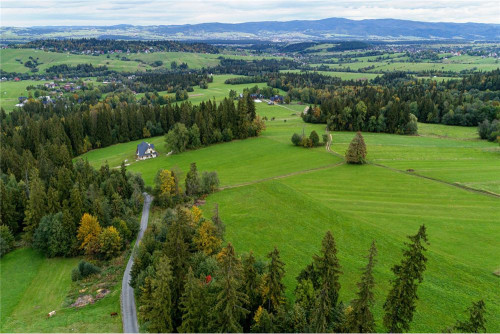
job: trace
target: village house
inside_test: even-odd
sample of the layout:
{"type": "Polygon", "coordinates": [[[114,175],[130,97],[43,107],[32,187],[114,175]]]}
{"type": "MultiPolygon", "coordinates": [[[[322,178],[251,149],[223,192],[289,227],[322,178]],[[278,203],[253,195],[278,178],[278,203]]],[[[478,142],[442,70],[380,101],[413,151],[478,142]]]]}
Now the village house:
{"type": "Polygon", "coordinates": [[[155,149],[154,144],[151,144],[143,141],[137,146],[136,155],[136,159],[141,160],[149,159],[151,158],[155,158],[159,155],[155,149]]]}

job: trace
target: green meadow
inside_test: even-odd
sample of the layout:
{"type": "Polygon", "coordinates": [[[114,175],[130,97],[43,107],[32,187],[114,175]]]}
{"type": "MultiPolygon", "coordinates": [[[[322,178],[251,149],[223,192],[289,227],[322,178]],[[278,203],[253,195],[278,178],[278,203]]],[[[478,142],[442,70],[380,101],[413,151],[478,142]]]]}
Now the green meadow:
{"type": "Polygon", "coordinates": [[[78,309],[67,307],[70,302],[67,297],[72,287],[71,276],[71,271],[79,262],[79,258],[55,258],[49,259],[29,248],[20,248],[6,255],[0,260],[1,274],[0,292],[2,301],[0,307],[0,329],[2,333],[15,332],[122,332],[121,316],[110,318],[110,312],[120,312],[120,285],[116,286],[109,295],[93,304],[78,309]],[[50,318],[46,315],[52,311],[56,311],[56,315],[50,318]]]}
{"type": "MultiPolygon", "coordinates": [[[[472,301],[484,298],[487,306],[488,331],[500,331],[500,302],[494,292],[498,288],[499,278],[492,273],[499,269],[498,254],[500,200],[498,196],[486,194],[458,187],[462,185],[500,194],[500,149],[497,144],[478,140],[475,128],[420,124],[420,136],[405,136],[364,133],[370,164],[362,166],[345,165],[342,158],[321,147],[309,149],[291,146],[290,137],[295,132],[309,134],[312,129],[323,135],[325,126],[306,124],[295,114],[303,110],[304,105],[274,106],[256,104],[259,114],[276,120],[266,122],[267,128],[260,137],[216,145],[167,157],[162,149],[163,137],[152,139],[160,152],[160,158],[137,162],[132,160],[128,169],[142,174],[147,184],[152,185],[157,169],[174,168],[186,172],[191,162],[196,162],[200,171],[217,170],[223,190],[209,196],[203,210],[208,217],[217,202],[226,227],[226,240],[232,242],[239,252],[253,251],[263,258],[275,245],[279,248],[287,270],[285,281],[289,297],[295,286],[295,277],[311,260],[311,256],[318,251],[325,232],[330,229],[336,238],[343,269],[341,299],[348,303],[354,296],[361,269],[365,262],[364,256],[372,240],[376,240],[379,252],[376,274],[376,306],[377,330],[381,331],[382,306],[389,288],[390,268],[401,259],[401,251],[407,235],[414,234],[422,223],[427,226],[430,244],[428,248],[428,268],[418,294],[417,310],[411,330],[416,332],[441,331],[460,317],[472,301]]],[[[93,151],[83,155],[96,167],[108,160],[111,166],[117,166],[125,158],[132,159],[137,141],[93,151]]],[[[342,156],[354,134],[350,132],[334,132],[331,149],[342,156]]]]}

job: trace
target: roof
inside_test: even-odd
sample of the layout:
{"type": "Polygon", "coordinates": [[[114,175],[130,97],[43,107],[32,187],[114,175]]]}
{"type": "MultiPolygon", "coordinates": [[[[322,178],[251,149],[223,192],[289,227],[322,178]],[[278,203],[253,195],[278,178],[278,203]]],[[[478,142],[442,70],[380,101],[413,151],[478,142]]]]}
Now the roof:
{"type": "Polygon", "coordinates": [[[146,151],[148,148],[152,148],[154,151],[154,144],[152,144],[142,141],[137,147],[137,152],[136,152],[138,156],[144,156],[146,151]]]}

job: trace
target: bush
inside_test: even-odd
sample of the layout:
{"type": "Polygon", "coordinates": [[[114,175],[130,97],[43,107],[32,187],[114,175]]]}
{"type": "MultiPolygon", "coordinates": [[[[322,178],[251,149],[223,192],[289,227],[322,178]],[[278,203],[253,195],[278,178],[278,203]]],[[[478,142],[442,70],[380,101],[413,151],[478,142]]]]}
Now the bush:
{"type": "Polygon", "coordinates": [[[362,164],[366,163],[366,146],[363,137],[360,132],[357,132],[350,144],[347,152],[346,153],[346,159],[347,163],[352,164],[362,164]]]}
{"type": "Polygon", "coordinates": [[[219,179],[217,174],[218,173],[214,171],[212,172],[203,172],[201,182],[202,193],[207,194],[208,194],[212,193],[218,189],[219,185],[219,179]]]}
{"type": "Polygon", "coordinates": [[[14,244],[14,238],[8,226],[4,225],[0,225],[0,257],[9,252],[13,248],[14,244]]]}
{"type": "Polygon", "coordinates": [[[93,274],[100,273],[101,269],[98,267],[90,263],[83,260],[81,261],[80,261],[77,267],[73,269],[71,275],[72,281],[76,281],[87,277],[93,274]]]}
{"type": "Polygon", "coordinates": [[[291,140],[293,144],[293,145],[298,146],[300,145],[302,139],[300,135],[296,133],[295,132],[292,136],[291,140]]]}

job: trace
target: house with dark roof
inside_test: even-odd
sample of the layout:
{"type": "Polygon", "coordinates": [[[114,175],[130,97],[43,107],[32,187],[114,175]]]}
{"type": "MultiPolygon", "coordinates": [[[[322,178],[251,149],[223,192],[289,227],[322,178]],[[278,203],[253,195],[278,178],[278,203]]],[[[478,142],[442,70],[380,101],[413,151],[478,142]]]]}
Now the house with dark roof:
{"type": "Polygon", "coordinates": [[[156,158],[159,154],[156,152],[154,144],[151,144],[143,141],[137,146],[136,155],[136,159],[141,160],[149,159],[152,158],[156,158]]]}

